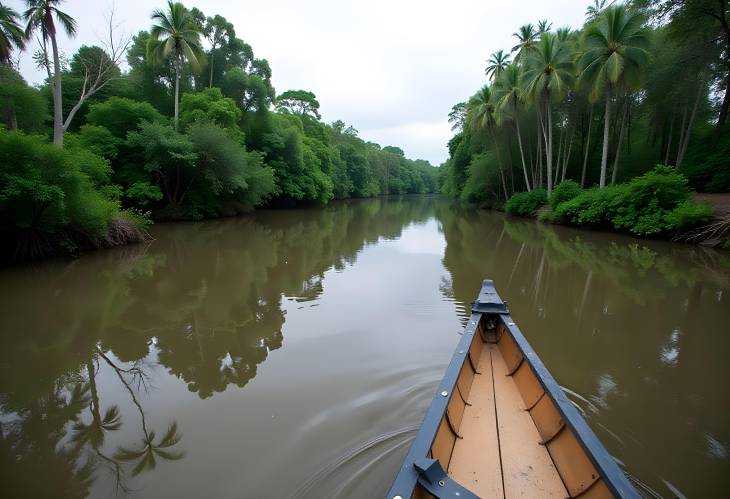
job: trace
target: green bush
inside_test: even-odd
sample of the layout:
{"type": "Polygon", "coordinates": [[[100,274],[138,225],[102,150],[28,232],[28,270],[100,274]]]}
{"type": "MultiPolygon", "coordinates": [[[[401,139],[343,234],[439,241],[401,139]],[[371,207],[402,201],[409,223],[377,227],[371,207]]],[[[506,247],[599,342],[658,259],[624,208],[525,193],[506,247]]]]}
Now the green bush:
{"type": "Polygon", "coordinates": [[[585,190],[572,199],[558,205],[554,211],[554,217],[558,221],[579,226],[594,227],[609,226],[613,215],[613,202],[619,192],[623,186],[611,186],[603,189],[594,188],[585,190]]]}
{"type": "Polygon", "coordinates": [[[671,167],[659,164],[653,170],[626,183],[601,189],[595,188],[583,191],[573,198],[558,204],[554,211],[556,220],[580,226],[616,229],[638,235],[653,235],[686,229],[706,222],[711,218],[713,210],[709,205],[699,205],[689,200],[691,194],[688,188],[686,178],[671,167]]]}
{"type": "Polygon", "coordinates": [[[126,98],[120,97],[112,97],[105,101],[93,104],[90,108],[87,118],[88,123],[92,125],[102,126],[108,129],[114,137],[125,139],[128,132],[135,130],[143,121],[152,122],[164,122],[165,118],[150,104],[146,102],[141,102],[126,98]]]}
{"type": "Polygon", "coordinates": [[[687,179],[672,167],[664,165],[657,165],[653,170],[631,180],[619,190],[612,207],[613,211],[612,222],[615,228],[625,230],[638,235],[644,235],[661,233],[673,228],[667,217],[668,213],[690,197],[690,192],[687,186],[687,179]]]}
{"type": "Polygon", "coordinates": [[[203,122],[214,123],[224,128],[231,129],[237,129],[237,124],[240,119],[242,114],[233,99],[223,96],[220,89],[216,88],[209,88],[199,92],[189,93],[183,94],[180,104],[180,110],[179,125],[181,130],[185,130],[191,125],[196,122],[203,122]]]}
{"type": "Polygon", "coordinates": [[[713,207],[707,203],[697,203],[687,200],[679,205],[666,215],[666,221],[671,228],[675,230],[683,230],[708,223],[711,219],[714,213],[713,207]]]}
{"type": "Polygon", "coordinates": [[[542,207],[547,204],[547,190],[539,188],[528,192],[521,192],[513,194],[508,200],[505,206],[505,211],[511,214],[522,216],[533,216],[542,207]]]}
{"type": "Polygon", "coordinates": [[[90,244],[105,233],[112,219],[118,213],[118,203],[106,198],[95,186],[96,182],[105,182],[104,160],[87,151],[71,149],[63,150],[49,143],[46,138],[17,132],[0,131],[0,231],[2,235],[2,252],[21,258],[42,256],[63,250],[75,249],[90,244]],[[89,174],[97,176],[93,180],[89,174]]]}
{"type": "MultiPolygon", "coordinates": [[[[86,125],[82,126],[77,134],[79,145],[102,157],[112,160],[117,158],[118,150],[123,141],[120,138],[116,137],[104,126],[92,125],[86,125]]],[[[67,135],[65,140],[66,142],[71,135],[67,135]]]]}
{"type": "Polygon", "coordinates": [[[570,200],[574,198],[582,192],[582,190],[579,184],[571,180],[566,180],[555,186],[549,200],[550,208],[554,211],[559,204],[570,200]]]}

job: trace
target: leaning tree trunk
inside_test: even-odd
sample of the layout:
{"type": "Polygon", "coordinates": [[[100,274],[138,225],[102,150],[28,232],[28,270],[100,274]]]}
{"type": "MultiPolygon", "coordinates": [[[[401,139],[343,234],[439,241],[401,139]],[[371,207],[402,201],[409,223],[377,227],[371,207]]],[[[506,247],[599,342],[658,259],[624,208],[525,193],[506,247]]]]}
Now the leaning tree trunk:
{"type": "Polygon", "coordinates": [[[567,150],[564,158],[561,177],[561,182],[565,181],[566,176],[567,172],[568,163],[570,159],[575,135],[574,131],[571,132],[567,150]]]}
{"type": "Polygon", "coordinates": [[[614,161],[612,174],[611,185],[615,184],[617,177],[617,173],[620,155],[623,139],[625,132],[627,118],[628,112],[629,103],[628,99],[625,105],[620,129],[619,133],[614,161]]]}
{"type": "Polygon", "coordinates": [[[584,156],[582,168],[580,188],[584,187],[585,183],[587,164],[588,157],[590,144],[591,133],[593,112],[593,107],[591,106],[589,117],[589,121],[586,141],[585,146],[584,156]]]}
{"type": "Polygon", "coordinates": [[[606,183],[606,176],[608,152],[608,148],[610,125],[610,92],[606,91],[606,96],[604,120],[604,125],[603,144],[601,166],[599,186],[601,189],[605,187],[606,183]]]}
{"type": "Polygon", "coordinates": [[[55,33],[50,33],[54,63],[54,80],[53,84],[54,98],[53,136],[53,143],[58,146],[63,147],[63,134],[64,136],[63,125],[62,96],[61,68],[60,64],[58,48],[56,40],[55,33]]]}
{"type": "Polygon", "coordinates": [[[700,78],[699,88],[697,94],[685,133],[683,142],[680,145],[676,164],[676,168],[679,169],[685,156],[690,138],[693,125],[702,93],[704,82],[704,73],[700,78]]]}
{"type": "Polygon", "coordinates": [[[519,125],[519,120],[517,116],[515,116],[515,122],[518,141],[523,169],[524,176],[526,185],[527,191],[531,191],[531,188],[528,176],[523,147],[519,125]]]}

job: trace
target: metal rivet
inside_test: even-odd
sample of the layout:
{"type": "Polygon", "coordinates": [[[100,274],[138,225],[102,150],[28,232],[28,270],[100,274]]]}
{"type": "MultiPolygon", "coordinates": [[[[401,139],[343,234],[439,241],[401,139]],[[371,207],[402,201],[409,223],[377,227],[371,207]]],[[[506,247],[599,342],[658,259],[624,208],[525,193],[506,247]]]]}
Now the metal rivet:
{"type": "Polygon", "coordinates": [[[446,391],[442,391],[441,394],[444,398],[445,397],[448,395],[448,392],[446,391]]]}
{"type": "Polygon", "coordinates": [[[403,499],[402,497],[398,495],[399,496],[395,496],[391,499],[403,499]]]}
{"type": "Polygon", "coordinates": [[[443,487],[445,484],[444,480],[440,480],[438,483],[440,487],[443,487]]]}
{"type": "Polygon", "coordinates": [[[509,322],[508,324],[509,326],[513,326],[516,324],[513,322],[509,322]]]}
{"type": "Polygon", "coordinates": [[[459,353],[459,354],[463,354],[466,352],[464,350],[460,350],[459,353]]]}

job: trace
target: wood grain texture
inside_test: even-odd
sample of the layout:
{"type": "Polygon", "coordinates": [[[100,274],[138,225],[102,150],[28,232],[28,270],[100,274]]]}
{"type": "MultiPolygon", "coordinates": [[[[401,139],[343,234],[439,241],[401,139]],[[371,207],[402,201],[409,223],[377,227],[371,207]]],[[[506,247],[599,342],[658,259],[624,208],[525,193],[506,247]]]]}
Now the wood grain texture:
{"type": "MultiPolygon", "coordinates": [[[[563,499],[567,496],[567,492],[546,448],[539,444],[541,438],[529,414],[524,408],[524,403],[513,379],[507,375],[508,368],[499,348],[489,345],[491,351],[498,426],[505,493],[507,499],[522,497],[555,497],[563,499]]],[[[513,363],[515,357],[508,345],[507,351],[511,353],[513,363]]],[[[507,334],[502,340],[508,339],[507,334]]]]}
{"type": "Polygon", "coordinates": [[[456,441],[448,472],[451,478],[481,497],[490,498],[503,497],[502,481],[499,448],[495,412],[490,350],[485,345],[481,350],[478,368],[481,374],[475,375],[468,400],[471,405],[466,407],[461,421],[460,432],[463,438],[456,441]]]}

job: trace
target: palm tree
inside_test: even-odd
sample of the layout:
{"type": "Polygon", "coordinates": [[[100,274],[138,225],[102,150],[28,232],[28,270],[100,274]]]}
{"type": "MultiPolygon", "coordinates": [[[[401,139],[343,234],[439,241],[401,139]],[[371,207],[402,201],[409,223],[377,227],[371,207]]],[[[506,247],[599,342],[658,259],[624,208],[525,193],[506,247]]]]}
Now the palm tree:
{"type": "Polygon", "coordinates": [[[512,35],[518,39],[518,44],[512,47],[511,53],[517,52],[513,62],[517,62],[534,48],[538,35],[532,24],[527,24],[520,27],[517,32],[512,35]]]}
{"type": "Polygon", "coordinates": [[[506,66],[510,64],[509,55],[505,53],[502,48],[491,55],[487,62],[487,66],[485,72],[486,75],[493,81],[499,78],[506,66]]]}
{"type": "Polygon", "coordinates": [[[561,43],[565,43],[570,41],[571,38],[573,33],[570,27],[561,27],[556,30],[556,35],[558,39],[561,43]]]}
{"type": "Polygon", "coordinates": [[[531,188],[528,176],[519,123],[519,109],[523,102],[523,73],[521,68],[516,64],[509,64],[503,71],[500,77],[495,84],[494,95],[497,105],[498,117],[503,116],[507,110],[511,112],[511,116],[515,125],[527,191],[531,191],[531,188]]]}
{"type": "Polygon", "coordinates": [[[24,13],[24,17],[27,23],[25,30],[25,37],[29,39],[34,32],[40,30],[41,38],[45,46],[45,42],[50,40],[52,48],[52,53],[54,68],[53,88],[54,102],[54,128],[53,143],[59,146],[63,146],[63,121],[61,67],[56,36],[57,31],[54,19],[60,24],[68,36],[73,37],[76,33],[76,21],[69,15],[57,9],[63,0],[26,0],[27,9],[24,13]]]}
{"type": "Polygon", "coordinates": [[[156,64],[172,56],[174,57],[175,81],[175,88],[174,121],[177,128],[179,109],[179,86],[182,64],[185,59],[189,62],[194,71],[199,71],[204,57],[203,51],[200,45],[200,25],[189,11],[181,3],[168,0],[168,8],[167,12],[157,9],[152,14],[151,19],[155,22],[150,31],[150,38],[147,48],[147,58],[156,64]]]}
{"type": "MultiPolygon", "coordinates": [[[[593,0],[593,4],[588,6],[585,13],[586,21],[589,22],[596,20],[606,6],[607,0],[593,0]]],[[[613,3],[612,0],[609,5],[613,3]]]]}
{"type": "Polygon", "coordinates": [[[0,63],[5,64],[10,64],[12,53],[14,49],[22,50],[25,45],[25,36],[23,30],[18,22],[18,13],[11,8],[0,4],[0,63]]]}
{"type": "Polygon", "coordinates": [[[479,127],[488,131],[493,141],[497,158],[501,181],[505,197],[505,201],[509,197],[507,192],[505,179],[501,162],[501,158],[499,152],[499,147],[496,140],[495,130],[496,126],[496,108],[491,88],[487,84],[469,100],[469,108],[473,118],[473,122],[479,127]]]}
{"type": "Polygon", "coordinates": [[[185,452],[175,451],[171,449],[181,440],[182,436],[178,431],[177,423],[173,422],[169,427],[159,442],[156,442],[156,435],[155,431],[144,431],[143,437],[140,446],[133,448],[120,447],[114,456],[118,461],[133,462],[137,462],[130,475],[135,476],[139,475],[142,471],[155,469],[156,463],[156,459],[161,458],[164,460],[173,461],[180,460],[185,456],[185,452]]]}
{"type": "Polygon", "coordinates": [[[547,20],[540,20],[539,22],[538,20],[537,30],[539,35],[543,34],[544,33],[549,32],[552,26],[552,23],[547,20]]]}
{"type": "Polygon", "coordinates": [[[600,187],[605,188],[608,150],[611,100],[615,92],[622,89],[635,89],[639,87],[642,75],[647,63],[649,39],[643,27],[644,21],[643,17],[636,13],[630,12],[622,5],[604,10],[595,22],[587,26],[584,36],[584,52],[580,58],[579,65],[580,69],[579,84],[590,86],[589,99],[594,103],[601,94],[605,94],[604,128],[600,180],[600,187]]]}
{"type": "Polygon", "coordinates": [[[538,102],[538,112],[546,148],[547,172],[547,191],[550,196],[552,189],[552,159],[553,154],[552,125],[552,114],[551,103],[553,98],[561,99],[568,90],[573,77],[573,66],[565,46],[560,42],[555,34],[547,32],[542,34],[535,48],[529,55],[525,75],[526,84],[525,93],[527,97],[538,102]]]}

